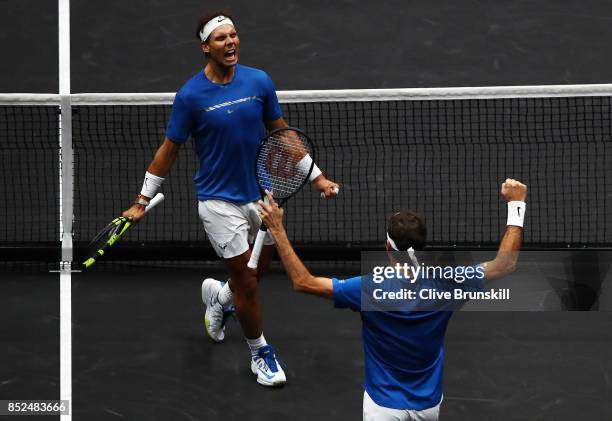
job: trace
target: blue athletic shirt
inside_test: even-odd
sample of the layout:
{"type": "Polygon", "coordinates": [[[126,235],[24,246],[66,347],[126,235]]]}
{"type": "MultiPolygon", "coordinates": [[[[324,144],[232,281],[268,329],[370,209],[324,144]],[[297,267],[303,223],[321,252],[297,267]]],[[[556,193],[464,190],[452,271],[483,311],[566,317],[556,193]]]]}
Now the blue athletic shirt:
{"type": "Polygon", "coordinates": [[[255,156],[265,132],[265,122],[276,120],[282,115],[272,80],[266,73],[260,70],[236,64],[234,77],[231,82],[224,84],[215,84],[208,79],[202,70],[183,85],[175,97],[167,130],[166,137],[175,143],[183,144],[192,136],[195,151],[199,160],[199,167],[194,178],[198,200],[219,199],[238,204],[245,204],[261,198],[255,175],[255,156]]]}
{"type": "MultiPolygon", "coordinates": [[[[362,332],[365,363],[365,389],[374,402],[381,406],[389,408],[422,410],[438,405],[442,398],[442,379],[444,355],[444,337],[452,311],[361,311],[362,282],[371,282],[372,274],[343,280],[333,278],[333,299],[336,308],[349,308],[360,313],[362,321],[362,332]]],[[[446,282],[449,291],[455,288],[484,291],[484,278],[475,278],[460,284],[446,282]]],[[[420,278],[416,280],[424,286],[430,283],[440,290],[440,280],[428,280],[420,278]]]]}

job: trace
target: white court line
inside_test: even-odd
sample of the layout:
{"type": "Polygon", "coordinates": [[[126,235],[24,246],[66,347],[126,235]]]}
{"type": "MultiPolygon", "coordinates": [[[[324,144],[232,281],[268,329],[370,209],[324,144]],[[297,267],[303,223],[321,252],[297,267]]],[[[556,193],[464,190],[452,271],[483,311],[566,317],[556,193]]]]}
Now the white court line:
{"type": "Polygon", "coordinates": [[[58,0],[58,17],[59,67],[59,95],[68,95],[71,93],[70,56],[70,0],[58,0]]]}
{"type": "Polygon", "coordinates": [[[67,269],[62,269],[60,273],[60,400],[69,400],[69,415],[61,415],[61,421],[68,421],[72,419],[72,334],[71,311],[71,273],[69,268],[67,269]]]}

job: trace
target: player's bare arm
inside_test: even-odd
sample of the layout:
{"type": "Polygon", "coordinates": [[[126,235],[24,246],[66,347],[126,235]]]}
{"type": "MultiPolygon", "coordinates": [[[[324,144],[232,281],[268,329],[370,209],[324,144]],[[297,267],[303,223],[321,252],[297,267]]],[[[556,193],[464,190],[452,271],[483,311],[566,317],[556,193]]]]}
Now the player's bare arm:
{"type": "MultiPolygon", "coordinates": [[[[163,142],[157,150],[152,161],[147,169],[147,173],[160,178],[167,176],[177,157],[180,150],[180,144],[174,143],[166,137],[163,142]]],[[[123,212],[122,216],[132,218],[134,222],[138,222],[144,217],[146,205],[142,204],[150,200],[152,198],[147,195],[139,194],[136,199],[134,204],[130,208],[123,212]]]]}
{"type": "Polygon", "coordinates": [[[267,193],[269,204],[259,201],[260,208],[260,214],[264,222],[275,238],[277,251],[287,273],[292,281],[294,289],[299,292],[303,292],[328,298],[332,298],[333,287],[331,278],[317,277],[312,275],[297,255],[294,250],[289,240],[285,229],[283,225],[283,211],[274,201],[271,194],[267,193]]]}
{"type": "Polygon", "coordinates": [[[515,270],[522,239],[522,222],[525,210],[525,202],[527,194],[527,186],[516,180],[510,179],[506,179],[501,188],[501,195],[509,204],[509,213],[508,224],[502,237],[497,254],[494,260],[483,263],[485,278],[488,282],[502,277],[511,273],[515,270]]]}
{"type": "Polygon", "coordinates": [[[266,122],[266,127],[269,131],[288,127],[288,125],[282,116],[281,118],[271,121],[266,122]]]}
{"type": "Polygon", "coordinates": [[[166,137],[156,152],[153,159],[148,168],[149,172],[161,177],[166,177],[177,158],[181,145],[173,142],[166,137]]]}
{"type": "MultiPolygon", "coordinates": [[[[322,197],[327,198],[333,198],[337,196],[339,192],[340,186],[339,184],[331,180],[327,179],[323,173],[320,173],[317,177],[312,180],[312,186],[318,191],[322,193],[322,197]]],[[[288,125],[282,117],[277,120],[266,122],[266,126],[268,130],[272,130],[277,129],[288,127],[288,125]]]]}

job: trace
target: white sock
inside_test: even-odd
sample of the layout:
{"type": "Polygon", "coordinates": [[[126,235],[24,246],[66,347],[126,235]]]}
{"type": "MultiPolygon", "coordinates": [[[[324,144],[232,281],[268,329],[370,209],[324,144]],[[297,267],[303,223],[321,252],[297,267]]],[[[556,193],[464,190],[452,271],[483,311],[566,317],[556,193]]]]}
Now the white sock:
{"type": "Polygon", "coordinates": [[[252,357],[253,357],[257,356],[258,350],[263,347],[267,345],[267,344],[266,340],[262,332],[259,338],[253,339],[246,338],[246,341],[250,348],[252,357]]]}
{"type": "Polygon", "coordinates": [[[224,285],[218,294],[218,298],[219,302],[224,308],[225,309],[230,305],[233,303],[233,294],[229,286],[229,281],[224,284],[224,285]]]}

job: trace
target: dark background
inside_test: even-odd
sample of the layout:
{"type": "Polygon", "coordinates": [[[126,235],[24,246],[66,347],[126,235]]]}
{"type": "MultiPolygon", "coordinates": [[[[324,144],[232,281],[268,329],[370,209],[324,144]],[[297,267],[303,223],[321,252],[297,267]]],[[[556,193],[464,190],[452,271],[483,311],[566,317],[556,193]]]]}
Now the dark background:
{"type": "MultiPolygon", "coordinates": [[[[607,1],[552,0],[528,1],[356,1],[236,1],[224,2],[145,0],[108,0],[103,2],[73,1],[71,6],[72,68],[72,92],[175,92],[184,81],[201,67],[203,62],[194,34],[197,17],[207,10],[226,7],[234,12],[242,42],[241,63],[265,69],[272,75],[278,90],[509,85],[603,83],[610,82],[612,70],[609,42],[612,37],[612,3],[607,1]]],[[[0,68],[0,92],[57,92],[57,1],[2,0],[0,20],[4,60],[0,68]]]]}
{"type": "MultiPolygon", "coordinates": [[[[600,83],[611,82],[612,2],[602,1],[356,1],[236,1],[232,2],[115,0],[99,1],[72,0],[72,92],[172,92],[204,64],[194,32],[196,17],[207,9],[229,6],[235,14],[242,43],[241,63],[268,70],[279,90],[600,83]]],[[[74,367],[75,419],[109,419],[109,413],[138,410],[135,399],[147,404],[158,400],[166,391],[179,407],[194,401],[192,409],[198,418],[217,419],[227,410],[245,416],[249,400],[263,406],[272,400],[260,399],[262,393],[248,373],[245,345],[236,326],[225,347],[215,347],[207,341],[197,319],[202,314],[197,294],[200,278],[159,277],[152,288],[146,276],[117,286],[113,274],[96,278],[74,276],[74,367]],[[228,357],[237,371],[220,376],[222,388],[202,380],[217,373],[208,364],[228,357]],[[219,412],[217,417],[198,411],[202,408],[219,412]]],[[[538,313],[458,314],[448,330],[444,414],[447,419],[610,419],[610,318],[607,312],[538,313]]],[[[292,413],[313,419],[312,413],[328,413],[328,419],[359,419],[361,401],[361,349],[358,316],[335,312],[323,302],[293,294],[284,280],[266,284],[267,304],[270,337],[293,367],[289,387],[275,397],[273,411],[284,412],[277,402],[292,406],[297,398],[313,397],[312,402],[300,401],[302,412],[292,413]],[[293,324],[296,319],[306,324],[304,330],[293,324]]],[[[57,275],[40,278],[2,274],[1,295],[5,301],[0,392],[2,398],[57,398],[59,394],[59,316],[57,275]]],[[[0,42],[3,52],[0,68],[0,92],[58,92],[57,1],[0,0],[0,42]]]]}

